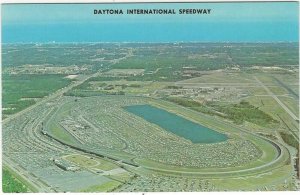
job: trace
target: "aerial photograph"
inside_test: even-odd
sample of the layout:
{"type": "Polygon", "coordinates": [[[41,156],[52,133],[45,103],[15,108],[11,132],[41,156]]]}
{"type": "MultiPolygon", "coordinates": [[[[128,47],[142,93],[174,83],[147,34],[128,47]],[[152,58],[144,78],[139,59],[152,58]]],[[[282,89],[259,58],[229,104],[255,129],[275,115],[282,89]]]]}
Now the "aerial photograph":
{"type": "Polygon", "coordinates": [[[131,3],[79,4],[1,4],[2,25],[1,61],[2,93],[2,189],[3,193],[28,192],[159,192],[296,191],[300,191],[299,155],[299,2],[225,2],[221,3],[131,3]]]}

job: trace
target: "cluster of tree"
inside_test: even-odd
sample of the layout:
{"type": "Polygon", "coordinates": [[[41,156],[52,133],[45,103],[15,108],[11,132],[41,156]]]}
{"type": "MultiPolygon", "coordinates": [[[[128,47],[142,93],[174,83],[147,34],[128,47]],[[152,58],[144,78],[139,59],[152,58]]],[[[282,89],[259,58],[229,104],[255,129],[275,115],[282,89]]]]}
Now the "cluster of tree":
{"type": "Polygon", "coordinates": [[[252,105],[246,101],[242,101],[237,104],[222,104],[211,102],[205,104],[184,98],[170,97],[166,99],[182,106],[190,108],[190,109],[211,115],[215,115],[231,120],[237,124],[241,124],[246,121],[263,126],[267,126],[279,123],[279,121],[275,120],[269,115],[258,108],[252,105]]]}
{"type": "Polygon", "coordinates": [[[259,108],[252,105],[248,102],[246,101],[242,101],[238,104],[228,104],[224,105],[215,103],[208,103],[208,105],[219,112],[224,113],[226,117],[224,118],[227,118],[231,120],[237,124],[241,124],[246,121],[263,126],[268,126],[271,124],[276,124],[280,122],[274,119],[268,114],[259,109],[259,108]]]}

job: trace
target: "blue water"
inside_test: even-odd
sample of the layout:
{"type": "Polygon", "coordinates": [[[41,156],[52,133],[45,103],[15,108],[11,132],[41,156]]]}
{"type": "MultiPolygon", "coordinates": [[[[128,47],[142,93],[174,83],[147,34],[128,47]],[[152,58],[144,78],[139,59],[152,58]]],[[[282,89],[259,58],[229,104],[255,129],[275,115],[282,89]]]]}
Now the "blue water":
{"type": "Polygon", "coordinates": [[[147,121],[155,124],[166,130],[186,139],[190,140],[194,143],[215,143],[225,141],[229,138],[224,134],[220,133],[211,129],[196,123],[169,112],[165,110],[148,105],[134,105],[125,107],[125,110],[138,116],[141,117],[147,121]]]}

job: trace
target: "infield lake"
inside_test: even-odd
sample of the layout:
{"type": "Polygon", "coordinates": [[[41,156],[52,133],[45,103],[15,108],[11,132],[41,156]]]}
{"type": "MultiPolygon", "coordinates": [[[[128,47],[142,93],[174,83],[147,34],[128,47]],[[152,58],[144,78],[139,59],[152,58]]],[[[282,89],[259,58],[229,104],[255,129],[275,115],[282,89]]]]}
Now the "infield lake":
{"type": "Polygon", "coordinates": [[[206,127],[177,115],[169,112],[163,109],[158,108],[150,105],[134,105],[132,106],[128,106],[124,107],[127,111],[138,116],[151,123],[153,123],[168,131],[186,139],[190,140],[194,143],[215,143],[225,141],[229,138],[226,135],[206,127]]]}

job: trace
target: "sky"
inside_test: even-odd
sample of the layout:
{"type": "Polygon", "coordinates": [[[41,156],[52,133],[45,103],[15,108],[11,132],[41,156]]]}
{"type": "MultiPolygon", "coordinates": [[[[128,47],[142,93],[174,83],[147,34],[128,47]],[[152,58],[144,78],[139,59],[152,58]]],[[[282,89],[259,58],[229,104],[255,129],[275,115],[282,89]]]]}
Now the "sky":
{"type": "Polygon", "coordinates": [[[6,4],[2,5],[2,43],[57,42],[177,42],[181,41],[216,42],[298,42],[299,38],[298,9],[298,2],[265,2],[255,3],[171,3],[167,4],[163,3],[129,4],[6,4]],[[131,15],[94,15],[94,9],[132,9],[173,9],[177,10],[186,8],[201,9],[211,9],[211,15],[131,15]]]}

